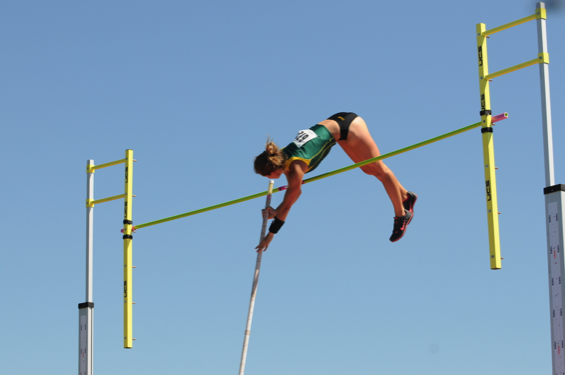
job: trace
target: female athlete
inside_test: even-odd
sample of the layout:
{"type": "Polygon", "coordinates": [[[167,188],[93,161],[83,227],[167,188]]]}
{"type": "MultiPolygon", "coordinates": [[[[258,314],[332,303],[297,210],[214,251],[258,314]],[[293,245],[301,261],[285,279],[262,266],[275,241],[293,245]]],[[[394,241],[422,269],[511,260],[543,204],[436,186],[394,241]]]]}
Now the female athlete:
{"type": "MultiPolygon", "coordinates": [[[[291,208],[301,194],[301,187],[304,174],[313,171],[328,154],[332,146],[338,143],[350,158],[356,163],[380,156],[378,148],[371,136],[364,120],[353,112],[340,112],[306,130],[301,130],[293,142],[283,149],[279,149],[273,142],[268,141],[265,151],[255,158],[254,165],[255,172],[271,179],[277,179],[283,174],[287,177],[288,186],[283,201],[276,209],[269,207],[261,211],[273,220],[268,233],[256,248],[258,252],[266,251],[274,236],[283,225],[291,208]]],[[[414,193],[407,191],[399,182],[391,170],[381,160],[370,164],[360,167],[366,174],[374,176],[382,183],[392,203],[395,213],[393,233],[390,238],[391,243],[397,241],[405,234],[408,225],[412,220],[414,212],[413,208],[418,196],[414,193]]]]}

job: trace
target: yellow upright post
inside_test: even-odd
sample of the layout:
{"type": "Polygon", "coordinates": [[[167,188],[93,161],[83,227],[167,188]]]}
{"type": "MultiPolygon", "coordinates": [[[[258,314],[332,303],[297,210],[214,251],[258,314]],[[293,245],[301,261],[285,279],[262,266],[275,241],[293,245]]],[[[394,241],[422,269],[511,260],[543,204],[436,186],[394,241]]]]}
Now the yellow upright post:
{"type": "Polygon", "coordinates": [[[133,150],[126,150],[125,175],[124,219],[124,233],[123,237],[124,245],[124,348],[133,348],[133,321],[132,323],[133,313],[132,284],[132,238],[132,212],[133,182],[133,150]]]}
{"type": "Polygon", "coordinates": [[[483,34],[486,31],[485,24],[481,23],[476,26],[477,37],[479,77],[480,89],[481,109],[480,113],[482,120],[482,137],[484,161],[485,183],[487,210],[491,269],[501,269],[501,259],[499,229],[497,197],[493,139],[493,129],[491,119],[491,112],[490,95],[488,74],[487,43],[487,35],[483,34]]]}

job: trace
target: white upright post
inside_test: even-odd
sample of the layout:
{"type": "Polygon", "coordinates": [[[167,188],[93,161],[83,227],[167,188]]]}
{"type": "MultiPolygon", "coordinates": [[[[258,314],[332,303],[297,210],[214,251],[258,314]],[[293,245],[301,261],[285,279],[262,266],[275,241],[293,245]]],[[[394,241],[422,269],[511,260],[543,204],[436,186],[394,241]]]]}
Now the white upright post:
{"type": "Polygon", "coordinates": [[[79,375],[93,375],[93,314],[94,304],[92,301],[92,286],[93,264],[93,214],[94,204],[89,204],[88,202],[92,202],[94,198],[94,170],[89,168],[94,165],[94,160],[88,160],[87,169],[87,216],[86,237],[86,302],[78,304],[79,312],[79,375]]]}
{"type": "MultiPolygon", "coordinates": [[[[239,375],[244,375],[249,340],[251,331],[251,327],[254,309],[261,264],[263,251],[259,250],[257,255],[251,295],[247,320],[244,341],[239,372],[239,375]]],[[[265,208],[267,209],[270,205],[274,181],[270,180],[265,208]]],[[[260,243],[265,236],[267,227],[267,213],[265,213],[263,219],[260,239],[260,243]]]]}
{"type": "MultiPolygon", "coordinates": [[[[565,305],[564,270],[564,192],[565,188],[563,184],[555,185],[554,172],[552,130],[548,62],[539,63],[540,76],[544,150],[545,170],[545,189],[544,187],[547,236],[547,249],[550,311],[552,359],[552,375],[565,375],[565,356],[564,309],[565,305]]],[[[539,58],[543,58],[547,54],[546,11],[544,2],[538,2],[537,7],[537,14],[541,14],[537,19],[537,26],[539,58]]]]}
{"type": "Polygon", "coordinates": [[[544,189],[547,233],[547,249],[550,311],[552,360],[553,375],[564,375],[565,371],[565,324],[564,309],[565,305],[564,268],[564,240],[565,224],[564,220],[565,204],[564,193],[565,195],[565,185],[559,184],[544,189]]]}
{"type": "MultiPolygon", "coordinates": [[[[550,186],[554,185],[554,170],[553,151],[552,128],[551,113],[548,63],[540,63],[539,66],[540,75],[541,95],[543,130],[544,153],[545,167],[545,186],[550,186]]],[[[547,43],[546,18],[541,17],[537,19],[538,46],[539,54],[548,54],[547,43]]],[[[545,10],[545,4],[540,1],[537,5],[537,11],[545,10]]]]}

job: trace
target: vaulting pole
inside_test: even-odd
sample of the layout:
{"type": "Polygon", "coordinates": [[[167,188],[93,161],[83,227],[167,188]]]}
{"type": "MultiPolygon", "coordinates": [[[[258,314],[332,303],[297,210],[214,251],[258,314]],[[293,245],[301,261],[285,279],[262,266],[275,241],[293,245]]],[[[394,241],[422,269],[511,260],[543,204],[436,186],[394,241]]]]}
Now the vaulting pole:
{"type": "MultiPolygon", "coordinates": [[[[246,326],[245,334],[242,353],[240,366],[239,375],[244,375],[247,353],[252,321],[254,309],[260,270],[263,251],[257,251],[256,265],[254,273],[253,283],[246,326]]],[[[263,216],[263,220],[260,238],[260,243],[266,235],[267,221],[267,212],[265,212],[263,216]]],[[[265,208],[267,209],[271,203],[271,198],[274,181],[270,179],[268,190],[268,195],[267,195],[265,208]]]]}

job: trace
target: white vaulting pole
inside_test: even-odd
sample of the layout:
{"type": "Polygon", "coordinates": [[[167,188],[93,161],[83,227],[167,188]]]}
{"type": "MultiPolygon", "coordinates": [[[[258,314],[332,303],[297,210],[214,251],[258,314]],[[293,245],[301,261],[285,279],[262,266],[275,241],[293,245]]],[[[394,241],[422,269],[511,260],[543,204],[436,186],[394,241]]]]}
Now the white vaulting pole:
{"type": "MultiPolygon", "coordinates": [[[[244,375],[247,353],[252,321],[255,302],[262,258],[263,251],[259,251],[257,255],[251,295],[247,320],[243,347],[239,372],[239,375],[244,375]]],[[[271,197],[274,183],[273,179],[269,181],[268,194],[266,198],[266,209],[271,205],[271,197]]],[[[263,217],[262,229],[261,230],[260,243],[265,236],[267,227],[267,213],[265,213],[263,217]]]]}

